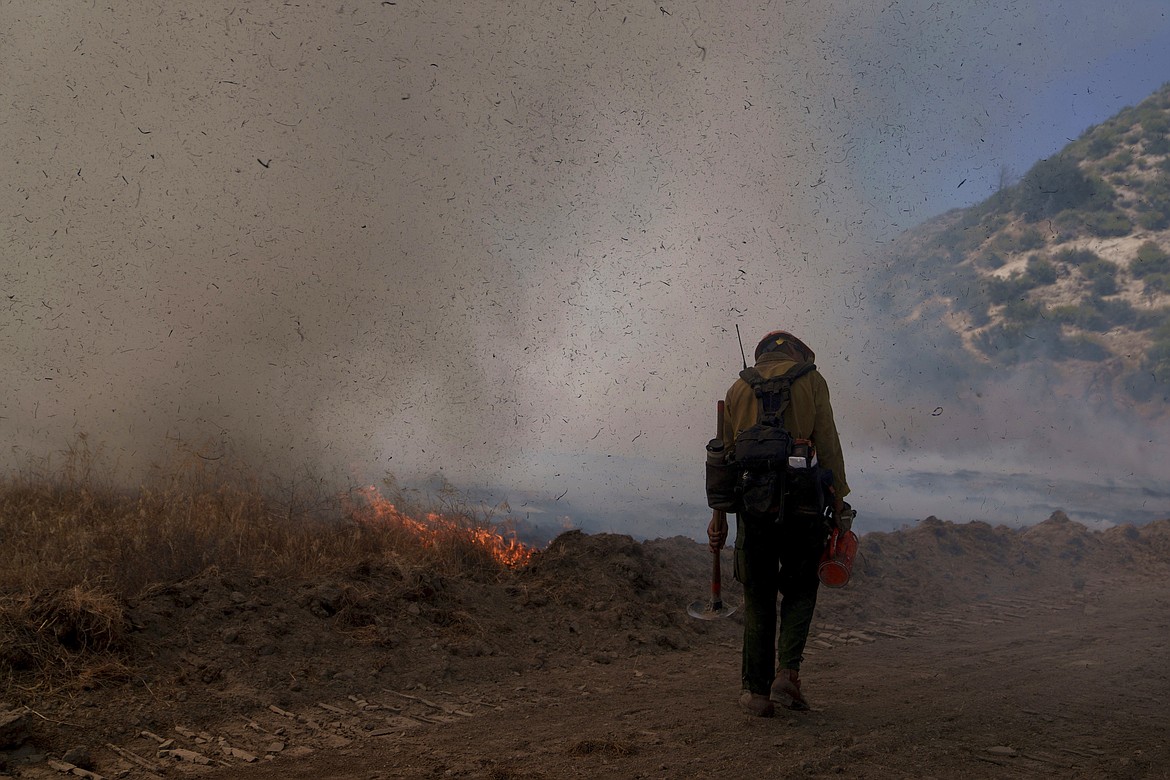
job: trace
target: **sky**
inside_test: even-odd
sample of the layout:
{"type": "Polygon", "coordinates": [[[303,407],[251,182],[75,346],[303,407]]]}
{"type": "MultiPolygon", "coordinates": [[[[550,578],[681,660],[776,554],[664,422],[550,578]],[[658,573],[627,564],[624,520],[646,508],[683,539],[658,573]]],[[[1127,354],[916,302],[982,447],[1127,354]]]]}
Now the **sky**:
{"type": "Polygon", "coordinates": [[[178,449],[288,472],[303,467],[366,483],[388,473],[409,481],[438,475],[489,500],[506,500],[530,519],[652,536],[700,532],[706,521],[699,464],[718,400],[741,366],[735,324],[749,349],[762,332],[785,326],[812,344],[832,389],[858,506],[892,522],[929,514],[1021,522],[1040,520],[1070,493],[1051,496],[1057,478],[1086,486],[1086,517],[1108,514],[1100,486],[1116,478],[1140,494],[1145,476],[1104,473],[1077,478],[1013,455],[1007,469],[1029,493],[971,509],[970,482],[955,475],[989,472],[985,457],[925,451],[895,463],[884,448],[890,420],[914,441],[919,426],[936,426],[929,441],[947,440],[947,423],[899,397],[880,362],[866,275],[879,246],[928,217],[977,202],[1088,127],[1139,101],[1170,78],[1170,27],[1161,2],[728,2],[558,2],[250,4],[88,4],[18,0],[0,6],[0,193],[5,221],[0,270],[0,346],[9,366],[0,379],[0,427],[8,468],[66,451],[81,433],[130,481],[178,449]]]}

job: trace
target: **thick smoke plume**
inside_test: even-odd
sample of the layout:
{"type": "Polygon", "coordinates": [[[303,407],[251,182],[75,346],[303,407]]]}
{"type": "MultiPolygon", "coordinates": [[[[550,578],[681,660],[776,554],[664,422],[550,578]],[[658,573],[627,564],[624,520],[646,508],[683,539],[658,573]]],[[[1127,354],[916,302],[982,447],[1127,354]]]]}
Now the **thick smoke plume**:
{"type": "MultiPolygon", "coordinates": [[[[5,227],[0,336],[7,362],[0,408],[9,461],[62,449],[80,432],[103,444],[132,478],[178,441],[211,458],[228,451],[273,469],[308,464],[368,480],[388,469],[583,501],[593,514],[648,515],[638,533],[689,532],[702,490],[695,467],[715,406],[739,364],[732,326],[739,321],[750,338],[779,325],[797,329],[816,347],[855,451],[882,441],[872,391],[887,369],[865,360],[883,341],[871,328],[864,280],[871,247],[947,203],[931,203],[914,182],[963,178],[956,168],[985,163],[985,139],[1006,140],[1027,95],[1021,79],[1006,79],[1007,97],[991,102],[1007,68],[1051,78],[1063,56],[1044,56],[1051,16],[1024,2],[948,16],[924,0],[878,8],[856,3],[343,3],[334,7],[267,2],[236,5],[71,4],[20,0],[0,8],[5,113],[0,129],[5,227]],[[947,142],[936,134],[966,128],[947,142]]],[[[1102,45],[1142,31],[1140,19],[1094,7],[1094,34],[1102,45]]]]}

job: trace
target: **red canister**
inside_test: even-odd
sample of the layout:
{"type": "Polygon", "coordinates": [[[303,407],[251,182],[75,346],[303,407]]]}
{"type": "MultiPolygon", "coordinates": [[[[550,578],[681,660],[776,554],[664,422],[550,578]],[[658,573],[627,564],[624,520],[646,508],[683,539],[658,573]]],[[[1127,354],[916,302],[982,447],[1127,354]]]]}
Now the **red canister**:
{"type": "Polygon", "coordinates": [[[839,588],[847,584],[850,578],[854,559],[858,548],[859,539],[851,530],[843,533],[834,528],[827,544],[818,568],[818,577],[825,586],[839,588]]]}

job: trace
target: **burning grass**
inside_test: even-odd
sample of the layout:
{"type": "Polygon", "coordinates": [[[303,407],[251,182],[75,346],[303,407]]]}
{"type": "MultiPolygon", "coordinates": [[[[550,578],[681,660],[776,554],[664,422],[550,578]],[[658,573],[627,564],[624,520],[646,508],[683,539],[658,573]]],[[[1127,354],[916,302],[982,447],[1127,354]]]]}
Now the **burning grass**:
{"type": "Polygon", "coordinates": [[[360,567],[394,569],[404,584],[446,577],[490,578],[527,562],[533,551],[510,538],[491,512],[468,506],[450,489],[435,499],[413,495],[387,480],[388,499],[374,488],[332,491],[320,479],[263,480],[234,465],[189,459],[136,489],[121,488],[97,477],[96,460],[83,445],[57,470],[33,469],[0,478],[0,635],[0,673],[63,670],[82,676],[76,659],[88,658],[94,668],[115,665],[129,627],[124,606],[143,594],[179,583],[212,569],[234,576],[274,576],[310,584],[360,567]]]}
{"type": "Polygon", "coordinates": [[[376,532],[391,529],[402,531],[414,537],[416,544],[443,557],[453,557],[470,566],[481,562],[516,568],[530,563],[534,549],[519,542],[514,535],[505,532],[492,523],[479,520],[464,511],[456,512],[419,511],[413,514],[404,513],[395,503],[383,497],[378,489],[371,486],[357,491],[364,503],[347,502],[350,506],[350,516],[361,525],[376,532]]]}

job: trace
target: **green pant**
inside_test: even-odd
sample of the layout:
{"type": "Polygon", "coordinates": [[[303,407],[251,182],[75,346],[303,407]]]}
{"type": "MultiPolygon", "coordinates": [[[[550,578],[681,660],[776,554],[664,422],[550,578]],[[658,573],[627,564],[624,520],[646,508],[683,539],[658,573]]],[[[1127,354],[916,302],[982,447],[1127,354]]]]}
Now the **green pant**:
{"type": "Polygon", "coordinates": [[[782,521],[745,514],[737,515],[735,578],[744,586],[744,636],[742,656],[742,679],[744,688],[754,693],[768,694],[776,673],[776,659],[782,669],[798,670],[814,613],[819,582],[816,571],[824,547],[825,527],[819,516],[790,511],[782,521]],[[776,641],[778,593],[781,597],[780,612],[779,648],[776,641]]]}

